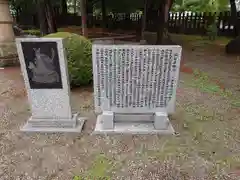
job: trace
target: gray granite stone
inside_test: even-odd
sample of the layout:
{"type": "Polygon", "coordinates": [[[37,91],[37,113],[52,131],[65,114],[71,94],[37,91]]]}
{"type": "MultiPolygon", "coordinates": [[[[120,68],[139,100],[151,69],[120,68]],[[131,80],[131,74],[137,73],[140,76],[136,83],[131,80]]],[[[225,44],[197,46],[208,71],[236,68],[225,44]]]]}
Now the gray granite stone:
{"type": "Polygon", "coordinates": [[[32,115],[29,119],[27,123],[22,129],[23,131],[56,132],[74,132],[76,131],[81,132],[84,120],[77,124],[78,114],[73,114],[71,108],[69,93],[70,93],[67,65],[65,51],[63,45],[62,39],[58,38],[20,38],[16,40],[19,58],[26,88],[31,111],[32,115]]]}

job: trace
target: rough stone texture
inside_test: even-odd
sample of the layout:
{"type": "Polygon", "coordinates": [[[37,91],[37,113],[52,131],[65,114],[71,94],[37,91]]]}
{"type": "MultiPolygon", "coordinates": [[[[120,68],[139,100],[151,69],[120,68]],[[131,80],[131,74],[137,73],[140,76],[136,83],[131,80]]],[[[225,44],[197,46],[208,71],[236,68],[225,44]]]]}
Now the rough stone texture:
{"type": "Polygon", "coordinates": [[[10,55],[12,56],[0,57],[0,67],[17,66],[21,65],[19,64],[19,60],[17,55],[10,55]]]}
{"type": "Polygon", "coordinates": [[[11,66],[16,66],[20,65],[19,63],[16,47],[15,42],[10,42],[12,43],[1,43],[0,46],[0,67],[11,66]]]}
{"type": "Polygon", "coordinates": [[[0,0],[0,67],[5,66],[10,66],[17,65],[18,60],[16,54],[17,56],[16,46],[14,40],[15,39],[13,27],[12,28],[13,21],[12,17],[10,13],[9,2],[8,0],[0,0]]]}
{"type": "Polygon", "coordinates": [[[226,45],[225,50],[227,54],[240,54],[240,47],[239,49],[240,45],[240,36],[232,40],[226,45]]]}

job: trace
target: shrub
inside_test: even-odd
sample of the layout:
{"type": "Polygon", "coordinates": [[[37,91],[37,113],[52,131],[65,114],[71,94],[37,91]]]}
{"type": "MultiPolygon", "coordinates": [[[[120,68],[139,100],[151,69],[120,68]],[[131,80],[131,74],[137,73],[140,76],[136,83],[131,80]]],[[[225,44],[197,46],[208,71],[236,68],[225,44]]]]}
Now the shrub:
{"type": "Polygon", "coordinates": [[[65,32],[60,32],[56,33],[50,34],[44,37],[48,37],[55,38],[53,37],[63,38],[65,39],[64,44],[65,49],[66,47],[66,51],[68,63],[68,70],[69,74],[70,82],[72,86],[77,86],[90,84],[92,81],[92,46],[91,41],[90,41],[84,37],[76,34],[65,32]]]}

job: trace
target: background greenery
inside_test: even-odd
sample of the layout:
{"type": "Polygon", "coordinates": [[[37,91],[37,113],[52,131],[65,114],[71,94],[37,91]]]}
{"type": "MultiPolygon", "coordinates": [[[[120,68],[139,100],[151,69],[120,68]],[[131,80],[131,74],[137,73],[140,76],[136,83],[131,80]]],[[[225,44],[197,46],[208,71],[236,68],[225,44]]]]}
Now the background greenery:
{"type": "Polygon", "coordinates": [[[66,52],[68,64],[68,68],[70,81],[72,86],[89,85],[92,81],[92,46],[91,41],[82,36],[76,34],[65,32],[60,32],[56,33],[50,34],[44,37],[49,37],[53,38],[55,37],[64,38],[64,45],[66,49],[66,52]]]}

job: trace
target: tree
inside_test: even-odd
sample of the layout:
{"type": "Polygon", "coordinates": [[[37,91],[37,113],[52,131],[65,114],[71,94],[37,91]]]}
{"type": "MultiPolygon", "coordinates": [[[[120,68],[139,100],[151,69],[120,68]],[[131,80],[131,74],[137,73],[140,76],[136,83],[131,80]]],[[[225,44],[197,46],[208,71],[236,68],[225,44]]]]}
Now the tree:
{"type": "Polygon", "coordinates": [[[66,15],[68,13],[67,6],[67,0],[60,0],[61,4],[61,13],[62,15],[66,15]]]}
{"type": "Polygon", "coordinates": [[[45,35],[51,33],[57,32],[57,29],[54,15],[52,5],[51,0],[36,0],[37,9],[38,13],[38,18],[40,26],[41,35],[45,35]]]}
{"type": "Polygon", "coordinates": [[[158,1],[154,0],[151,0],[147,2],[147,8],[146,12],[145,12],[148,18],[146,19],[150,20],[154,20],[157,25],[157,35],[156,44],[162,44],[167,43],[166,40],[169,40],[169,36],[167,30],[167,25],[169,12],[173,4],[173,0],[162,0],[158,1]]]}
{"type": "Polygon", "coordinates": [[[23,20],[23,23],[28,20],[29,20],[29,17],[33,17],[35,15],[36,11],[36,6],[34,1],[30,0],[9,0],[10,12],[11,10],[12,15],[16,18],[17,22],[21,21],[22,22],[23,20]],[[27,19],[25,18],[28,17],[27,19]]]}
{"type": "Polygon", "coordinates": [[[74,0],[74,14],[78,13],[77,12],[77,0],[74,0]]]}
{"type": "Polygon", "coordinates": [[[144,40],[144,33],[146,26],[147,11],[148,7],[148,1],[146,0],[144,0],[144,8],[142,16],[142,23],[141,36],[141,40],[144,40]]]}
{"type": "Polygon", "coordinates": [[[80,3],[81,11],[82,25],[82,34],[83,36],[87,36],[87,20],[86,5],[86,0],[81,0],[81,5],[80,3]]]}
{"type": "Polygon", "coordinates": [[[53,9],[52,5],[51,0],[44,0],[45,6],[45,10],[46,16],[48,27],[48,33],[52,33],[57,32],[57,28],[55,19],[53,11],[53,9]]]}
{"type": "Polygon", "coordinates": [[[108,20],[106,9],[106,5],[105,0],[101,0],[101,6],[102,14],[102,18],[103,28],[107,28],[107,18],[108,20]]]}
{"type": "Polygon", "coordinates": [[[234,0],[230,0],[231,15],[231,18],[234,25],[235,34],[236,36],[239,35],[239,27],[238,18],[236,5],[236,1],[234,0]]]}
{"type": "Polygon", "coordinates": [[[186,11],[203,12],[215,12],[226,11],[228,8],[229,0],[175,0],[174,6],[173,7],[174,11],[186,11]]]}
{"type": "Polygon", "coordinates": [[[40,31],[42,36],[48,34],[48,25],[46,20],[47,20],[46,18],[44,9],[45,9],[44,5],[44,1],[40,0],[37,0],[38,14],[38,18],[40,27],[40,31]]]}

